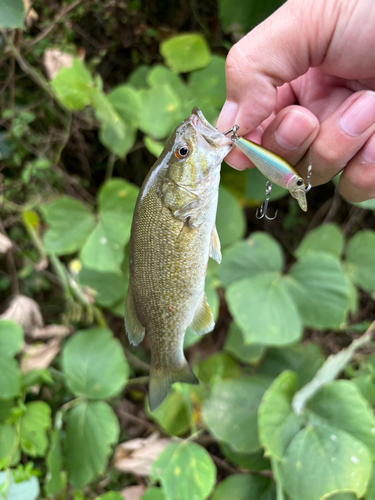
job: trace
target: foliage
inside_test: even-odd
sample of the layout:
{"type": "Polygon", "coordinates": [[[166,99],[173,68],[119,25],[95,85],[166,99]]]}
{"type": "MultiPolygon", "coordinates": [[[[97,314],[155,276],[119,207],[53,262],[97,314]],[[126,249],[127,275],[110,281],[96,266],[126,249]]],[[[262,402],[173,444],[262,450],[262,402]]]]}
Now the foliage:
{"type": "MultiPolygon", "coordinates": [[[[318,187],[309,193],[309,212],[303,215],[285,190],[273,188],[271,202],[279,207],[279,217],[271,224],[257,221],[254,207],[264,200],[264,177],[255,169],[237,173],[223,164],[216,223],[224,257],[220,266],[210,260],[207,271],[205,292],[217,324],[214,334],[201,337],[188,330],[184,344],[200,386],[174,384],[171,393],[154,413],[149,412],[146,391],[150,354],[147,340],[137,348],[126,346],[122,317],[128,284],[130,226],[140,184],[174,128],[198,105],[210,122],[215,123],[225,99],[225,54],[235,40],[281,4],[278,0],[263,3],[218,0],[218,17],[201,6],[190,6],[177,15],[171,2],[145,8],[138,2],[96,4],[90,7],[75,1],[64,6],[36,0],[31,10],[19,1],[6,0],[0,4],[0,73],[1,87],[0,158],[2,173],[0,236],[9,238],[11,248],[0,254],[0,298],[5,317],[0,319],[0,499],[30,500],[34,498],[120,500],[124,487],[144,481],[144,500],[222,499],[301,500],[375,498],[375,422],[372,408],[375,402],[375,358],[368,343],[375,309],[375,235],[373,224],[374,199],[357,205],[323,201],[318,187]],[[144,438],[154,428],[175,438],[149,467],[148,480],[117,471],[118,442],[144,438]],[[59,50],[55,69],[46,63],[52,47],[59,50]],[[28,306],[19,306],[22,295],[29,298],[28,306]]],[[[333,197],[333,184],[325,189],[333,197]]]]}

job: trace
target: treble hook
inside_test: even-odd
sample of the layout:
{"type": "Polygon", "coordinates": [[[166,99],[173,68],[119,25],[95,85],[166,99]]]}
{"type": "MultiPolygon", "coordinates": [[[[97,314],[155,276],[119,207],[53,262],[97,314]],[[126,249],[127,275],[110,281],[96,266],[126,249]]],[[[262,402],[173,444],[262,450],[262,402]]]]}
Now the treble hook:
{"type": "Polygon", "coordinates": [[[261,206],[259,211],[259,207],[256,212],[256,218],[259,219],[265,218],[268,220],[273,220],[277,217],[278,211],[279,210],[276,210],[275,215],[272,217],[267,216],[267,211],[270,198],[270,196],[272,188],[272,182],[267,180],[266,184],[266,188],[264,205],[263,203],[261,206]],[[260,213],[260,215],[258,215],[258,210],[260,213]]]}

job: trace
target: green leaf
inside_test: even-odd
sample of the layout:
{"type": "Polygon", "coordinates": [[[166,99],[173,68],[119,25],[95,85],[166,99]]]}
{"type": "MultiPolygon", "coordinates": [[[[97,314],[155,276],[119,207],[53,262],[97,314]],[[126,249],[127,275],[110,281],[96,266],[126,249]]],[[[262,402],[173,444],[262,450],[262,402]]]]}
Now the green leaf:
{"type": "Polygon", "coordinates": [[[142,494],[141,500],[167,500],[167,499],[162,489],[156,487],[152,487],[147,489],[143,495],[142,494]]]}
{"type": "Polygon", "coordinates": [[[295,342],[302,335],[302,327],[298,312],[292,299],[283,286],[280,276],[276,273],[263,273],[251,278],[245,279],[232,283],[226,291],[226,296],[230,313],[243,334],[245,342],[266,345],[285,345],[295,342]]]}
{"type": "Polygon", "coordinates": [[[94,295],[95,303],[105,307],[109,307],[113,305],[126,295],[127,287],[127,281],[123,275],[119,273],[114,273],[102,272],[90,269],[83,268],[78,275],[80,284],[89,288],[94,291],[94,295]]]}
{"type": "Polygon", "coordinates": [[[153,464],[153,476],[161,481],[164,492],[169,500],[178,498],[180,500],[202,500],[206,499],[215,484],[216,472],[215,466],[209,454],[204,448],[193,442],[185,441],[180,443],[171,443],[167,447],[159,456],[153,464]]]}
{"type": "Polygon", "coordinates": [[[331,254],[338,259],[341,257],[344,243],[344,239],[340,229],[335,223],[326,223],[309,232],[302,241],[295,252],[296,257],[299,259],[310,252],[321,251],[331,254]]]}
{"type": "Polygon", "coordinates": [[[259,408],[258,416],[259,440],[264,447],[267,455],[280,460],[294,437],[300,431],[301,425],[300,419],[293,413],[291,404],[293,396],[296,390],[296,386],[297,378],[296,374],[290,371],[284,371],[271,385],[264,395],[259,408]]]}
{"type": "Polygon", "coordinates": [[[120,179],[111,179],[102,186],[99,193],[99,214],[100,220],[97,226],[89,237],[81,252],[81,257],[84,267],[104,272],[118,272],[125,255],[124,248],[129,241],[132,218],[137,197],[139,190],[132,184],[120,179]]]}
{"type": "Polygon", "coordinates": [[[104,122],[101,127],[99,133],[99,138],[102,144],[108,148],[113,153],[121,158],[124,158],[134,144],[136,136],[135,130],[130,128],[126,123],[119,119],[117,122],[104,122]]]}
{"type": "Polygon", "coordinates": [[[268,348],[258,372],[259,373],[274,378],[278,377],[284,370],[293,370],[298,376],[297,388],[301,387],[311,380],[322,365],[325,359],[317,346],[311,343],[307,344],[299,344],[282,348],[268,348]]]}
{"type": "Polygon", "coordinates": [[[46,458],[47,472],[44,489],[48,497],[52,497],[59,493],[65,486],[66,480],[65,473],[62,472],[62,456],[60,440],[60,430],[57,428],[53,429],[51,445],[46,458]]]}
{"type": "Polygon", "coordinates": [[[354,235],[349,241],[346,248],[346,269],[352,282],[364,290],[370,292],[375,292],[375,231],[361,231],[354,235]]]}
{"type": "Polygon", "coordinates": [[[150,89],[141,91],[140,93],[142,105],[141,119],[139,125],[141,131],[155,139],[162,139],[170,135],[173,129],[184,117],[181,113],[181,103],[179,97],[169,85],[165,84],[150,89]],[[157,120],[154,119],[157,115],[157,120]]]}
{"type": "Polygon", "coordinates": [[[104,402],[84,402],[82,401],[68,413],[68,423],[66,431],[65,449],[66,465],[69,479],[69,483],[78,488],[85,486],[105,470],[107,460],[111,452],[111,446],[117,442],[119,434],[119,425],[116,417],[109,405],[104,402]]]}
{"type": "Polygon", "coordinates": [[[150,72],[150,67],[147,65],[140,65],[132,72],[127,80],[127,84],[132,86],[138,90],[142,89],[146,89],[148,87],[147,82],[147,77],[149,70],[150,72]]]}
{"type": "Polygon", "coordinates": [[[73,253],[80,249],[84,244],[94,227],[95,223],[94,217],[91,213],[82,203],[75,199],[65,196],[63,196],[50,203],[40,207],[46,221],[51,226],[47,230],[44,236],[45,247],[47,252],[52,254],[61,255],[73,253]]]}
{"type": "Polygon", "coordinates": [[[46,431],[51,428],[51,409],[47,403],[41,401],[37,401],[26,404],[26,410],[21,419],[20,424],[20,445],[23,452],[32,457],[44,456],[48,446],[48,440],[46,431]]]}
{"type": "Polygon", "coordinates": [[[230,355],[224,352],[218,352],[206,358],[197,365],[197,371],[196,373],[199,380],[204,383],[211,385],[218,380],[223,379],[235,378],[240,376],[240,368],[230,355]]]}
{"type": "Polygon", "coordinates": [[[7,419],[11,417],[12,414],[12,410],[15,405],[15,401],[12,399],[0,399],[0,423],[4,423],[7,419]]]}
{"type": "Polygon", "coordinates": [[[12,357],[20,351],[23,345],[23,332],[21,327],[16,323],[12,321],[8,320],[0,320],[0,352],[2,356],[7,357],[12,357]]]}
{"type": "Polygon", "coordinates": [[[344,380],[338,380],[322,387],[307,404],[307,409],[325,420],[326,424],[338,428],[347,432],[366,445],[370,452],[373,460],[375,457],[375,423],[372,411],[366,401],[352,382],[344,380]]]}
{"type": "Polygon", "coordinates": [[[242,237],[245,231],[246,223],[245,217],[243,211],[235,197],[228,191],[224,187],[220,186],[219,191],[219,197],[216,220],[216,225],[222,248],[242,237]]]}
{"type": "Polygon", "coordinates": [[[71,67],[66,67],[61,69],[51,83],[51,85],[56,94],[57,99],[68,109],[76,110],[80,110],[91,103],[91,91],[94,85],[91,75],[82,62],[78,59],[74,59],[71,67]]]}
{"type": "Polygon", "coordinates": [[[247,469],[251,471],[271,470],[271,465],[268,459],[264,457],[264,451],[265,450],[261,449],[254,453],[240,453],[233,451],[229,445],[224,443],[220,443],[219,445],[222,452],[233,464],[237,465],[243,469],[247,469]]]}
{"type": "Polygon", "coordinates": [[[217,55],[213,55],[209,64],[203,69],[197,70],[190,74],[189,79],[189,88],[192,94],[197,98],[202,97],[208,100],[209,105],[218,108],[222,107],[225,101],[226,94],[225,77],[225,58],[217,55]]]}
{"type": "Polygon", "coordinates": [[[218,382],[213,386],[211,394],[204,404],[202,415],[206,425],[218,440],[227,442],[235,451],[249,453],[257,450],[261,447],[258,440],[257,421],[257,414],[258,408],[264,393],[270,384],[270,379],[265,377],[254,376],[245,378],[238,378],[230,380],[223,380],[218,382]]]}
{"type": "Polygon", "coordinates": [[[9,477],[10,484],[6,495],[5,500],[38,500],[40,491],[38,480],[36,476],[32,476],[27,480],[19,482],[15,482],[12,474],[12,470],[4,472],[0,472],[0,490],[2,491],[3,485],[8,484],[8,479],[9,477]]]}
{"type": "Polygon", "coordinates": [[[17,362],[13,359],[8,358],[0,354],[0,399],[10,399],[15,397],[19,395],[21,391],[21,373],[18,366],[17,362]]]}
{"type": "Polygon", "coordinates": [[[85,396],[90,399],[104,399],[112,397],[118,394],[124,387],[129,374],[129,368],[123,352],[122,346],[117,339],[113,338],[112,332],[105,328],[100,327],[78,332],[71,338],[65,344],[62,355],[62,367],[65,374],[68,387],[75,396],[85,396]]]}
{"type": "Polygon", "coordinates": [[[367,499],[365,500],[374,500],[375,498],[375,464],[373,464],[372,468],[372,472],[370,480],[366,494],[365,498],[367,499]]]}
{"type": "MultiPolygon", "coordinates": [[[[157,65],[152,67],[147,77],[147,81],[150,87],[156,87],[164,85],[168,85],[183,101],[192,99],[191,93],[180,76],[179,76],[169,69],[162,65],[157,65]]],[[[189,113],[191,109],[187,109],[186,113],[189,113]]]]}
{"type": "Polygon", "coordinates": [[[228,477],[219,483],[212,496],[212,500],[226,500],[230,499],[241,500],[276,500],[276,493],[274,483],[268,478],[252,475],[236,474],[228,477]]]}
{"type": "Polygon", "coordinates": [[[288,290],[297,305],[302,320],[305,326],[320,329],[338,328],[345,322],[348,304],[348,288],[346,282],[340,263],[332,255],[321,252],[307,254],[303,257],[293,266],[288,275],[284,280],[288,290]]]}
{"type": "MultiPolygon", "coordinates": [[[[166,399],[163,402],[155,411],[151,413],[147,405],[146,410],[149,415],[159,426],[163,430],[168,434],[177,436],[184,435],[188,430],[191,425],[191,420],[189,410],[186,399],[186,393],[181,388],[180,384],[173,384],[172,388],[166,399]]],[[[186,388],[189,395],[189,400],[197,402],[196,393],[203,390],[200,386],[198,389],[190,386],[186,388]]]]}
{"type": "Polygon", "coordinates": [[[7,29],[15,29],[17,28],[24,29],[24,23],[25,11],[24,4],[22,0],[3,0],[0,4],[0,28],[7,29]]]}
{"type": "Polygon", "coordinates": [[[139,124],[141,112],[141,101],[139,92],[129,85],[120,85],[110,92],[107,96],[107,98],[123,121],[131,127],[136,128],[139,124]]]}
{"type": "Polygon", "coordinates": [[[308,425],[305,429],[301,430],[293,440],[288,449],[281,464],[281,471],[286,491],[291,500],[320,500],[334,493],[343,492],[354,492],[359,498],[365,493],[371,472],[371,460],[367,448],[360,442],[344,431],[333,427],[322,425],[308,425]]]}
{"type": "Polygon", "coordinates": [[[232,282],[248,277],[252,277],[267,272],[278,272],[282,270],[283,262],[283,255],[280,245],[270,236],[266,233],[262,232],[253,232],[251,236],[244,241],[234,243],[231,247],[224,251],[222,262],[217,272],[219,278],[224,287],[228,287],[232,282]]]}
{"type": "Polygon", "coordinates": [[[162,152],[164,148],[164,144],[160,142],[154,140],[150,137],[146,136],[144,138],[144,143],[148,151],[152,154],[157,158],[159,157],[162,152]]]}
{"type": "Polygon", "coordinates": [[[18,437],[14,425],[4,424],[6,425],[0,425],[0,462],[4,466],[8,467],[15,464],[19,460],[18,453],[18,437]]]}
{"type": "Polygon", "coordinates": [[[254,344],[245,344],[242,332],[234,322],[232,322],[229,329],[224,347],[225,350],[230,353],[242,362],[247,364],[254,365],[258,363],[262,357],[265,350],[265,346],[254,344]]]}
{"type": "Polygon", "coordinates": [[[211,59],[210,51],[206,41],[201,34],[188,33],[176,35],[161,43],[160,48],[160,53],[165,59],[167,65],[176,73],[184,73],[203,68],[208,65],[211,59]]]}
{"type": "Polygon", "coordinates": [[[120,492],[112,491],[110,491],[106,493],[98,497],[97,496],[95,500],[124,500],[124,498],[120,492]]]}

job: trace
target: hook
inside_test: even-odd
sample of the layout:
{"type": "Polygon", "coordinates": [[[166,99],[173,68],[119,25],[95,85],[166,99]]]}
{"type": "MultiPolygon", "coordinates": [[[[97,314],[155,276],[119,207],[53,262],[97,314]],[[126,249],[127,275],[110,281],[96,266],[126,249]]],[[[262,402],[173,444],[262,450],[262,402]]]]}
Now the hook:
{"type": "Polygon", "coordinates": [[[263,203],[261,206],[259,211],[259,207],[256,212],[256,218],[259,219],[265,218],[268,220],[273,220],[277,217],[278,211],[279,210],[276,210],[275,215],[272,217],[267,216],[267,211],[270,198],[271,191],[272,189],[272,184],[271,180],[266,182],[266,188],[264,205],[263,203]],[[258,212],[260,212],[260,215],[258,215],[258,212]]]}
{"type": "Polygon", "coordinates": [[[237,132],[240,127],[238,127],[240,126],[236,124],[224,133],[222,134],[224,135],[228,135],[231,131],[232,133],[231,137],[230,137],[232,141],[238,140],[237,132]]]}

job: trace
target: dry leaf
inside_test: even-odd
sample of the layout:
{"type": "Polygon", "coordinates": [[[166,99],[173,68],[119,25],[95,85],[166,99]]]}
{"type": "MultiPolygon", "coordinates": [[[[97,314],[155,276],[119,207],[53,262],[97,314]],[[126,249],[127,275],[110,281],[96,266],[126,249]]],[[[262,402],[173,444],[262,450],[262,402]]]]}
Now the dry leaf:
{"type": "Polygon", "coordinates": [[[74,57],[71,54],[65,53],[57,49],[49,49],[44,52],[44,56],[43,60],[46,72],[49,78],[49,79],[53,79],[61,69],[66,67],[70,68],[72,66],[74,57]]]}
{"type": "MultiPolygon", "coordinates": [[[[69,68],[72,66],[74,57],[73,55],[63,52],[57,49],[49,49],[44,52],[43,61],[47,75],[48,75],[49,79],[54,79],[58,72],[63,68],[69,68]]],[[[83,62],[85,55],[85,50],[78,50],[77,57],[83,62]]]]}
{"type": "Polygon", "coordinates": [[[60,351],[60,339],[53,339],[48,342],[44,344],[25,345],[23,351],[23,357],[21,363],[21,369],[24,374],[34,369],[44,369],[48,367],[60,351]]]}
{"type": "Polygon", "coordinates": [[[25,19],[25,23],[28,28],[32,25],[33,21],[38,20],[38,15],[36,11],[32,8],[31,7],[31,1],[29,0],[23,0],[24,8],[26,14],[25,19]]]}
{"type": "Polygon", "coordinates": [[[55,324],[53,324],[40,328],[35,328],[31,331],[30,336],[35,339],[61,338],[65,337],[70,333],[70,329],[68,326],[55,324]]]}
{"type": "Polygon", "coordinates": [[[1,233],[0,234],[0,253],[4,253],[5,254],[8,250],[12,248],[12,243],[10,239],[5,235],[1,233]]]}
{"type": "Polygon", "coordinates": [[[113,462],[114,467],[119,471],[132,473],[139,476],[149,476],[151,472],[151,467],[153,462],[172,440],[168,438],[160,438],[157,432],[145,439],[139,438],[127,441],[118,445],[113,462]]]}
{"type": "Polygon", "coordinates": [[[11,301],[9,306],[0,317],[2,319],[12,320],[20,325],[24,331],[24,333],[31,333],[34,328],[43,326],[43,319],[38,304],[31,298],[21,295],[16,295],[11,301]]]}
{"type": "Polygon", "coordinates": [[[122,490],[121,491],[121,495],[123,496],[124,500],[140,500],[142,496],[145,491],[145,487],[142,485],[136,485],[138,486],[133,486],[127,487],[122,490]]]}

